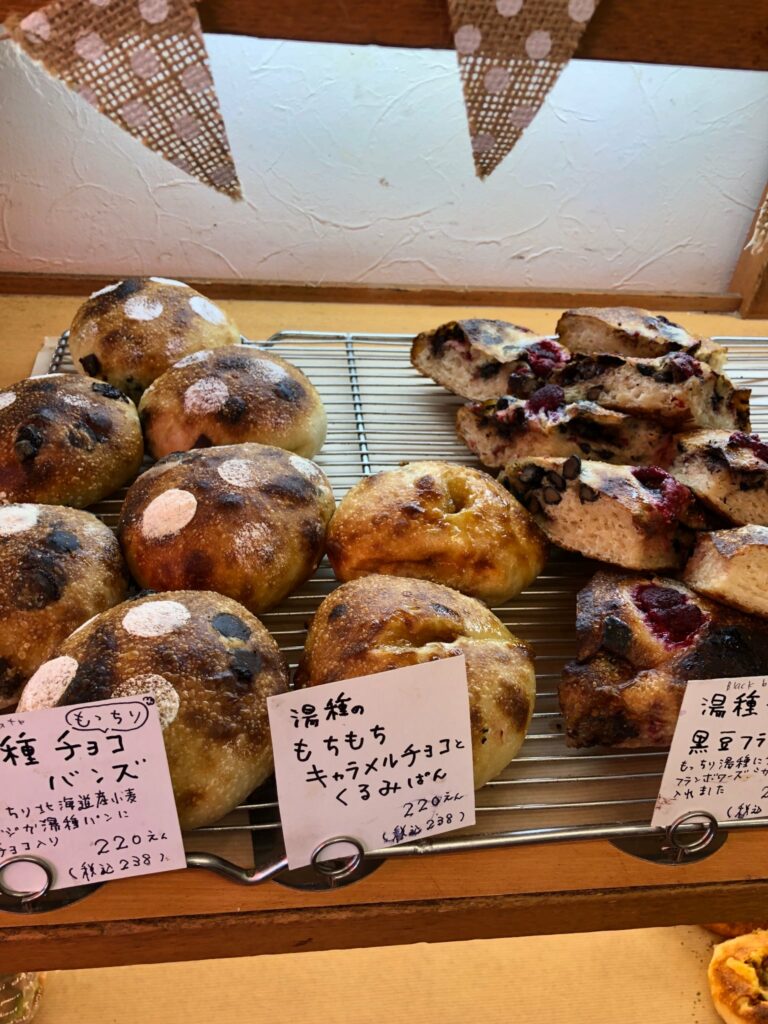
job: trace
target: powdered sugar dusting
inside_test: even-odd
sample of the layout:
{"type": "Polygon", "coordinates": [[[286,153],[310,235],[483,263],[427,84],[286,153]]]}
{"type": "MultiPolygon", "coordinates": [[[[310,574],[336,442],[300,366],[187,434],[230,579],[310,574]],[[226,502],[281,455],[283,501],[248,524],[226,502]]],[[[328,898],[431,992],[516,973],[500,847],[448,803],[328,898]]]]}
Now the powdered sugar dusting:
{"type": "Polygon", "coordinates": [[[89,400],[83,396],[79,395],[72,395],[66,394],[61,396],[62,401],[68,405],[80,408],[89,407],[91,404],[89,400]]]}
{"type": "Polygon", "coordinates": [[[311,461],[295,454],[289,454],[289,460],[294,469],[306,479],[315,484],[319,484],[324,483],[323,476],[318,467],[311,461]]]}
{"type": "Polygon", "coordinates": [[[271,383],[280,383],[290,376],[284,367],[265,358],[259,358],[253,361],[256,364],[257,372],[266,380],[271,383]]]}
{"type": "Polygon", "coordinates": [[[156,283],[183,288],[189,288],[190,286],[185,283],[175,279],[170,279],[162,277],[150,277],[149,280],[156,283]]]}
{"type": "Polygon", "coordinates": [[[169,357],[175,360],[180,354],[184,352],[187,343],[183,337],[176,336],[172,336],[168,338],[166,345],[166,351],[169,357]]]}
{"type": "Polygon", "coordinates": [[[229,390],[223,381],[215,377],[204,377],[189,387],[186,391],[184,397],[184,409],[188,414],[204,415],[216,412],[223,406],[229,396],[229,390]]]}
{"type": "Polygon", "coordinates": [[[236,551],[246,557],[258,557],[265,561],[271,561],[275,555],[274,539],[271,529],[263,522],[252,522],[243,525],[238,531],[236,537],[236,551]]]}
{"type": "Polygon", "coordinates": [[[119,280],[119,282],[112,284],[106,286],[92,293],[88,298],[92,299],[111,292],[117,289],[123,282],[119,280]]]}
{"type": "Polygon", "coordinates": [[[188,525],[194,517],[197,507],[197,500],[191,492],[176,488],[172,488],[155,497],[145,509],[142,517],[141,530],[147,539],[154,540],[175,534],[188,525]]]}
{"type": "Polygon", "coordinates": [[[205,349],[189,354],[174,364],[175,367],[184,367],[210,358],[213,354],[213,350],[205,349]]]}
{"type": "Polygon", "coordinates": [[[215,325],[219,325],[226,322],[226,316],[220,308],[203,296],[196,295],[190,298],[189,303],[192,309],[200,316],[208,322],[215,325]]]}
{"type": "Polygon", "coordinates": [[[35,526],[38,520],[38,507],[32,504],[18,504],[0,508],[0,536],[8,536],[24,532],[35,526]]]}
{"type": "Polygon", "coordinates": [[[18,712],[39,710],[55,706],[74,677],[78,668],[77,660],[68,656],[60,656],[42,664],[23,688],[17,708],[18,712]]]}
{"type": "Polygon", "coordinates": [[[159,317],[163,310],[163,306],[162,302],[150,298],[139,294],[130,296],[125,302],[123,307],[126,316],[131,319],[139,321],[150,321],[159,317]]]}
{"type": "Polygon", "coordinates": [[[160,720],[161,727],[165,729],[176,719],[180,704],[180,697],[174,686],[164,676],[154,673],[146,673],[129,678],[118,683],[113,689],[113,697],[129,697],[149,693],[154,696],[160,720]]]}
{"type": "Polygon", "coordinates": [[[231,459],[222,463],[218,468],[218,472],[224,481],[233,486],[246,488],[253,485],[256,481],[256,473],[253,464],[243,459],[231,459]]]}
{"type": "Polygon", "coordinates": [[[10,407],[15,402],[17,397],[15,393],[11,392],[0,393],[0,410],[10,407]]]}
{"type": "Polygon", "coordinates": [[[132,607],[124,616],[122,622],[123,628],[132,635],[148,638],[166,635],[183,626],[191,617],[189,610],[181,603],[170,600],[147,601],[140,605],[132,607]]]}

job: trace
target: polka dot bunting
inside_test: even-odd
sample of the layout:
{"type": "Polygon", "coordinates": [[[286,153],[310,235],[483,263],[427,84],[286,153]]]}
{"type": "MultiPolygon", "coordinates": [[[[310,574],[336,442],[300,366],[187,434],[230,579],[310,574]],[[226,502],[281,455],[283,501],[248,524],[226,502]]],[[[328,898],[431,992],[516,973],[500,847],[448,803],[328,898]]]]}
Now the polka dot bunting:
{"type": "Polygon", "coordinates": [[[531,123],[549,91],[577,47],[582,34],[600,0],[447,0],[466,106],[472,153],[477,176],[486,178],[505,157],[531,123]]]}

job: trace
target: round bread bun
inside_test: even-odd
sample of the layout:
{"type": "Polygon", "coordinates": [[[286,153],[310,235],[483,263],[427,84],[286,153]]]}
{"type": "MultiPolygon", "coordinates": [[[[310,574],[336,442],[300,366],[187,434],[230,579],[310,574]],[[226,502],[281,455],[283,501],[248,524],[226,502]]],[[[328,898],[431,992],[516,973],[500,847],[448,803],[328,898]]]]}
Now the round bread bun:
{"type": "Polygon", "coordinates": [[[721,923],[707,924],[702,926],[714,934],[727,938],[735,938],[750,932],[768,928],[768,923],[764,922],[733,922],[731,923],[721,923]]]}
{"type": "Polygon", "coordinates": [[[0,708],[14,704],[25,682],[74,629],[93,616],[124,600],[127,592],[127,575],[118,543],[111,530],[90,513],[69,508],[34,504],[0,505],[0,708]]]}
{"type": "Polygon", "coordinates": [[[469,694],[475,788],[480,788],[504,769],[521,747],[534,709],[535,679],[531,650],[510,632],[483,604],[454,590],[427,581],[375,575],[348,582],[336,589],[322,602],[309,629],[305,650],[296,674],[297,686],[313,686],[463,654],[466,662],[469,694]]]}
{"type": "Polygon", "coordinates": [[[105,380],[124,391],[137,401],[145,388],[182,357],[198,350],[236,344],[240,339],[239,330],[229,316],[209,299],[182,282],[160,277],[127,278],[96,291],[78,309],[70,326],[69,345],[74,363],[80,372],[105,380]]]}
{"type": "Polygon", "coordinates": [[[251,441],[276,446],[310,458],[318,453],[325,439],[327,422],[320,396],[310,381],[297,367],[275,355],[242,345],[196,352],[178,362],[150,385],[142,397],[139,410],[149,452],[158,459],[172,452],[251,441]]]}
{"type": "Polygon", "coordinates": [[[136,407],[125,395],[109,384],[71,374],[51,374],[23,380],[0,391],[0,501],[60,504],[83,507],[105,498],[135,476],[143,457],[143,441],[136,407]]]}
{"type": "Polygon", "coordinates": [[[153,693],[159,713],[181,828],[191,829],[215,822],[230,811],[271,774],[273,765],[266,699],[287,689],[287,671],[279,649],[263,625],[238,603],[215,593],[184,592],[155,594],[125,602],[86,623],[59,646],[56,657],[42,665],[25,686],[18,709],[25,711],[153,693]]]}
{"type": "Polygon", "coordinates": [[[274,606],[312,574],[324,554],[326,529],[335,507],[331,485],[317,465],[283,449],[249,443],[174,454],[166,457],[139,477],[126,494],[119,525],[119,536],[131,573],[142,587],[157,590],[211,589],[238,600],[254,613],[274,606]]]}
{"type": "Polygon", "coordinates": [[[344,496],[330,526],[328,538],[328,556],[338,580],[346,581],[375,573],[425,579],[444,584],[492,605],[502,603],[528,586],[542,570],[547,556],[547,541],[527,511],[494,479],[482,471],[438,461],[421,461],[364,478],[344,496]]]}
{"type": "Polygon", "coordinates": [[[760,930],[728,940],[716,946],[708,969],[708,976],[711,994],[715,1008],[726,1024],[765,1024],[768,1020],[768,931],[760,930]]]}

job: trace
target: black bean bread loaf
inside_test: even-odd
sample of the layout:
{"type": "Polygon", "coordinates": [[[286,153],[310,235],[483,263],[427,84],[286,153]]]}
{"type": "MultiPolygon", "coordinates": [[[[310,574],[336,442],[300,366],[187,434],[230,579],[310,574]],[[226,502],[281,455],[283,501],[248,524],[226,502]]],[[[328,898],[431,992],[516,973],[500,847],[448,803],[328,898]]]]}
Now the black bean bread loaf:
{"type": "Polygon", "coordinates": [[[698,533],[694,550],[685,567],[683,579],[694,590],[726,604],[763,617],[768,617],[768,526],[746,525],[739,528],[698,533]]]}
{"type": "Polygon", "coordinates": [[[768,526],[768,444],[757,435],[738,432],[701,430],[680,435],[675,439],[675,456],[670,466],[670,472],[693,491],[700,500],[731,522],[740,525],[753,524],[768,526]]]}

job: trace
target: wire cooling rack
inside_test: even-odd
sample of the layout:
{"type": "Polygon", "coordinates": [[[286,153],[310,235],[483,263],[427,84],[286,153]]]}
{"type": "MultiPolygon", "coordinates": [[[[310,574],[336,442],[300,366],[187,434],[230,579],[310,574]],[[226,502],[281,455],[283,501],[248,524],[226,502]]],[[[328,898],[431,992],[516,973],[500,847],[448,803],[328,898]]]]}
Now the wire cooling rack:
{"type": "MultiPolygon", "coordinates": [[[[536,653],[537,699],[531,727],[520,753],[505,771],[477,794],[477,824],[446,836],[368,853],[367,858],[403,856],[579,838],[641,839],[660,834],[649,825],[665,762],[665,751],[574,749],[566,747],[556,695],[561,666],[575,654],[575,596],[597,566],[582,558],[555,548],[543,573],[525,592],[493,612],[517,635],[531,643],[536,653]]],[[[299,366],[317,386],[328,412],[329,436],[317,460],[331,480],[338,501],[361,476],[427,457],[470,465],[479,465],[455,434],[454,419],[460,400],[417,373],[409,363],[411,336],[283,331],[257,346],[272,350],[299,366]]],[[[218,870],[240,881],[259,881],[276,873],[278,862],[259,875],[236,866],[246,857],[258,861],[281,852],[280,822],[274,787],[269,783],[220,823],[186,834],[185,841],[193,864],[218,870]]],[[[337,584],[325,560],[313,577],[278,608],[260,616],[294,668],[302,651],[308,623],[320,602],[337,584]]],[[[768,338],[725,337],[716,339],[729,347],[728,373],[736,382],[752,388],[752,426],[755,431],[768,434],[768,338]]],[[[122,494],[92,509],[110,526],[116,525],[122,494]]],[[[74,371],[64,335],[53,357],[51,371],[74,371]]],[[[717,823],[721,830],[762,825],[763,822],[717,823]]]]}

